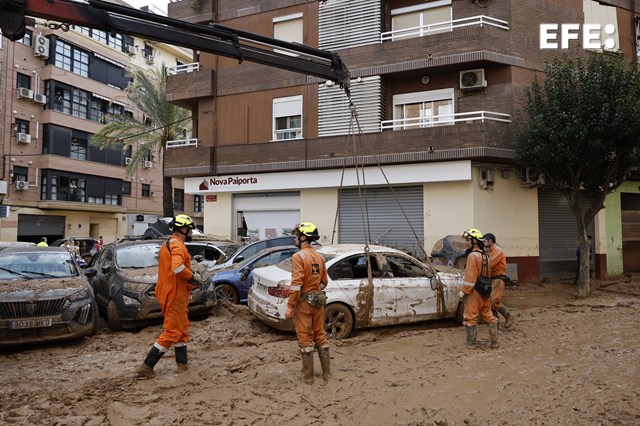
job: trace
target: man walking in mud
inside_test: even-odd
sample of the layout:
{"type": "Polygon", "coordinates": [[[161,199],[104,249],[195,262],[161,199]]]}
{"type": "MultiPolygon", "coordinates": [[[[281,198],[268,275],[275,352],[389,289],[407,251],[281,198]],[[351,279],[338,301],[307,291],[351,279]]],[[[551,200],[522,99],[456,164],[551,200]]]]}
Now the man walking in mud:
{"type": "Polygon", "coordinates": [[[170,226],[174,232],[161,247],[159,251],[158,282],[156,286],[155,293],[164,316],[163,331],[152,347],[141,366],[137,369],[137,373],[148,378],[155,376],[154,367],[170,347],[174,347],[178,373],[188,370],[187,343],[189,336],[188,304],[191,290],[197,286],[201,285],[201,276],[191,270],[190,255],[184,243],[190,241],[195,225],[193,221],[188,215],[180,214],[173,219],[170,226]]]}
{"type": "Polygon", "coordinates": [[[498,312],[505,318],[504,328],[507,329],[513,325],[513,316],[510,311],[505,305],[501,303],[501,299],[504,294],[507,276],[506,271],[506,257],[501,247],[496,244],[496,238],[494,234],[490,233],[486,233],[483,238],[483,242],[485,247],[485,251],[489,257],[489,268],[491,272],[492,283],[491,302],[491,306],[494,316],[499,320],[498,312]]]}
{"type": "Polygon", "coordinates": [[[489,263],[488,257],[484,251],[483,235],[479,230],[472,228],[463,233],[469,253],[463,281],[462,290],[464,294],[464,319],[463,324],[466,328],[466,343],[468,347],[476,347],[478,319],[479,315],[489,327],[491,348],[498,348],[497,331],[497,321],[491,310],[491,285],[489,263]],[[485,280],[478,279],[486,276],[485,280]]]}
{"type": "Polygon", "coordinates": [[[287,310],[284,318],[293,318],[302,360],[304,380],[306,384],[312,384],[314,368],[313,357],[314,344],[317,350],[323,373],[323,378],[326,382],[331,377],[330,368],[330,353],[326,333],[324,329],[324,306],[326,302],[326,296],[323,291],[328,282],[328,276],[324,259],[311,247],[311,243],[319,239],[318,231],[315,225],[309,222],[302,222],[294,227],[295,245],[301,249],[292,256],[292,277],[287,310]]]}

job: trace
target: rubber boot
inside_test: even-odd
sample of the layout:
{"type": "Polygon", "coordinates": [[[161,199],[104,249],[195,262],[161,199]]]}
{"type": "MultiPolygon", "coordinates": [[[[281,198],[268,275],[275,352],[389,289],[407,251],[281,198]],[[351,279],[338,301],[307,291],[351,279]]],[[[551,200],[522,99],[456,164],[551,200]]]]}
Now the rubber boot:
{"type": "Polygon", "coordinates": [[[505,321],[504,328],[506,329],[510,328],[513,324],[514,320],[513,314],[511,314],[509,310],[505,305],[501,305],[499,309],[500,314],[504,315],[505,321]]]}
{"type": "Polygon", "coordinates": [[[466,326],[466,342],[467,346],[471,348],[476,347],[477,333],[477,331],[476,327],[478,326],[466,326]]]}
{"type": "Polygon", "coordinates": [[[489,324],[490,342],[490,348],[495,349],[499,347],[499,345],[497,337],[497,324],[489,324]]]}
{"type": "Polygon", "coordinates": [[[146,357],[143,363],[136,371],[139,375],[147,378],[151,378],[155,376],[154,368],[157,363],[161,359],[165,352],[160,351],[156,346],[153,346],[146,357]]]}
{"type": "Polygon", "coordinates": [[[327,346],[318,348],[318,354],[320,362],[322,368],[323,376],[324,381],[328,381],[331,377],[330,364],[330,353],[329,348],[330,347],[327,346]]]}
{"type": "Polygon", "coordinates": [[[495,324],[499,325],[500,318],[498,312],[499,314],[499,310],[493,309],[492,310],[493,315],[498,321],[499,322],[495,324]]]}
{"type": "Polygon", "coordinates": [[[174,346],[175,351],[175,355],[177,366],[177,372],[179,373],[187,371],[189,367],[188,364],[187,346],[186,345],[182,346],[174,346]]]}
{"type": "Polygon", "coordinates": [[[301,352],[301,356],[303,368],[303,372],[304,382],[307,384],[313,384],[314,362],[313,352],[301,352]]]}

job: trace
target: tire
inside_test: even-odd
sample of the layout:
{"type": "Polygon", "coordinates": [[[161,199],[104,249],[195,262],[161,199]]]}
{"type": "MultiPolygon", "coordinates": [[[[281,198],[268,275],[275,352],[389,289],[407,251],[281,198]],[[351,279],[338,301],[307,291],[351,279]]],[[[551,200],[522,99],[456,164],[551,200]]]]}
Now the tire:
{"type": "Polygon", "coordinates": [[[115,300],[111,299],[108,304],[107,309],[107,321],[109,329],[113,331],[119,331],[123,330],[122,322],[121,321],[115,300]]]}
{"type": "Polygon", "coordinates": [[[343,339],[348,337],[353,329],[354,319],[352,313],[348,307],[340,303],[334,303],[324,307],[324,322],[325,330],[329,338],[339,339],[343,339]]]}
{"type": "Polygon", "coordinates": [[[230,284],[219,284],[215,288],[217,303],[228,302],[234,304],[239,304],[239,295],[236,289],[230,284]]]}
{"type": "Polygon", "coordinates": [[[464,320],[464,304],[461,300],[458,305],[455,318],[456,322],[460,325],[462,325],[464,320]]]}

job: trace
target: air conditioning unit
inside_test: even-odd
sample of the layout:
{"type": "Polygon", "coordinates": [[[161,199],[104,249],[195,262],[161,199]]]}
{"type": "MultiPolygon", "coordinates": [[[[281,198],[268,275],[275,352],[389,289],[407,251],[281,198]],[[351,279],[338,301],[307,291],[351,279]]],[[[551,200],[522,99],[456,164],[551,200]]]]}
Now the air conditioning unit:
{"type": "Polygon", "coordinates": [[[152,161],[144,161],[144,168],[151,168],[153,164],[152,161]]]}
{"type": "Polygon", "coordinates": [[[34,99],[33,98],[33,91],[30,89],[22,87],[21,87],[16,90],[18,90],[17,93],[18,98],[34,99]]]}
{"type": "Polygon", "coordinates": [[[460,89],[474,89],[486,87],[487,83],[485,79],[485,74],[484,69],[476,69],[472,70],[461,71],[459,77],[460,89]]]}
{"type": "Polygon", "coordinates": [[[128,157],[125,157],[125,165],[128,165],[132,163],[132,158],[128,157]]]}
{"type": "Polygon", "coordinates": [[[34,102],[42,104],[46,104],[47,100],[47,97],[44,95],[39,93],[35,93],[33,97],[34,102]]]}
{"type": "Polygon", "coordinates": [[[534,187],[546,184],[545,183],[545,177],[544,173],[539,171],[533,167],[526,167],[522,174],[521,181],[522,186],[534,187]]]}
{"type": "Polygon", "coordinates": [[[16,181],[15,184],[15,189],[21,191],[28,190],[29,186],[29,183],[26,181],[16,181]]]}
{"type": "Polygon", "coordinates": [[[41,34],[37,34],[35,38],[33,45],[34,52],[34,56],[43,58],[48,60],[49,54],[49,39],[41,34]]]}
{"type": "Polygon", "coordinates": [[[132,56],[135,56],[136,54],[136,49],[134,45],[125,45],[125,49],[124,49],[126,53],[132,56]]]}
{"type": "Polygon", "coordinates": [[[147,64],[152,65],[154,64],[154,56],[150,55],[146,56],[145,55],[145,60],[147,64]]]}
{"type": "Polygon", "coordinates": [[[31,136],[30,134],[22,133],[17,133],[16,138],[17,142],[22,143],[27,143],[25,144],[31,143],[31,136]]]}

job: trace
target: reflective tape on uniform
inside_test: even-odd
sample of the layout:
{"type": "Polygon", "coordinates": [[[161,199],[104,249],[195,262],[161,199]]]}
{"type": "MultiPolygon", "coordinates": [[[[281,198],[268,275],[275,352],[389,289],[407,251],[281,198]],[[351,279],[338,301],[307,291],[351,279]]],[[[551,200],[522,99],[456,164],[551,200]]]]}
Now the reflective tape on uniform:
{"type": "Polygon", "coordinates": [[[465,282],[467,281],[463,282],[463,286],[465,286],[473,288],[475,285],[475,283],[465,282]]]}
{"type": "Polygon", "coordinates": [[[182,270],[186,269],[186,266],[183,264],[181,264],[181,265],[173,270],[173,273],[176,275],[182,271],[182,270]]]}
{"type": "Polygon", "coordinates": [[[299,285],[297,286],[290,286],[290,291],[293,292],[299,291],[301,290],[301,286],[299,285]]]}

